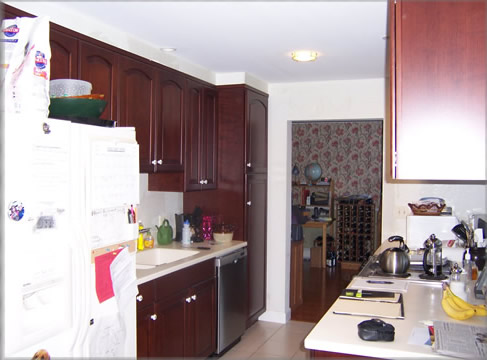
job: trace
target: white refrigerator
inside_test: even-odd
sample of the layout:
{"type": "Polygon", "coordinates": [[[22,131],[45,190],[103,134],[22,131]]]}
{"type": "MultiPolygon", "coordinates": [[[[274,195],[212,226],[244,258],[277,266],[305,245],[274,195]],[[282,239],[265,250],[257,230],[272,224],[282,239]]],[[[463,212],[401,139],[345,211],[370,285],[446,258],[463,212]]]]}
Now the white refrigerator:
{"type": "Polygon", "coordinates": [[[26,115],[4,114],[4,204],[3,211],[4,247],[3,251],[4,281],[4,357],[31,357],[39,350],[45,349],[52,358],[69,357],[136,357],[136,319],[135,298],[137,291],[135,272],[135,242],[138,230],[136,209],[139,202],[139,157],[134,128],[113,128],[76,124],[67,121],[26,115]]]}

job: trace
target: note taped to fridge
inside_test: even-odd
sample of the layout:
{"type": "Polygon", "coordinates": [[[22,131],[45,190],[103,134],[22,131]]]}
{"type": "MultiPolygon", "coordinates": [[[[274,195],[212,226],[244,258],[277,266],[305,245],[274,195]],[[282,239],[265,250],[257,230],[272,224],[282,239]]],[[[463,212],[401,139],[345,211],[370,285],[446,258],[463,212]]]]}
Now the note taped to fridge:
{"type": "Polygon", "coordinates": [[[118,254],[122,249],[117,250],[108,252],[102,255],[95,257],[95,264],[96,286],[96,292],[99,302],[101,303],[109,299],[114,296],[114,292],[111,274],[110,266],[113,261],[118,254]]]}

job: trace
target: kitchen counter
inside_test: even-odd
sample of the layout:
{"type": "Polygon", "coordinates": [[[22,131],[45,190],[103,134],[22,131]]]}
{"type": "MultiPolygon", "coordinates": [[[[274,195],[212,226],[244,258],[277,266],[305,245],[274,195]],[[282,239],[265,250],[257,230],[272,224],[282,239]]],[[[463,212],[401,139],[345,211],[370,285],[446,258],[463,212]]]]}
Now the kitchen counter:
{"type": "MultiPolygon", "coordinates": [[[[369,316],[359,316],[334,314],[333,311],[337,304],[336,301],[308,335],[304,342],[305,348],[325,352],[340,353],[370,357],[394,359],[403,358],[445,358],[445,356],[435,353],[431,346],[410,343],[410,336],[420,328],[426,328],[425,322],[436,320],[461,323],[462,324],[487,327],[487,318],[478,316],[462,321],[455,320],[446,315],[441,306],[442,290],[441,282],[422,281],[412,281],[405,279],[394,279],[393,281],[398,290],[402,288],[404,307],[404,319],[383,319],[384,321],[393,325],[395,329],[395,339],[391,342],[373,342],[361,340],[358,335],[357,325],[361,322],[373,318],[369,316]]],[[[353,287],[354,283],[359,283],[371,278],[355,277],[348,287],[353,287]]],[[[384,290],[386,285],[369,285],[368,288],[373,289],[384,290]]],[[[483,301],[477,299],[471,303],[479,304],[483,301]]],[[[385,248],[381,246],[379,253],[385,248]]]]}
{"type": "MultiPolygon", "coordinates": [[[[225,254],[247,246],[247,242],[234,240],[227,243],[211,244],[207,241],[198,243],[192,243],[190,247],[182,247],[180,242],[173,241],[171,244],[162,246],[156,246],[159,248],[177,249],[194,250],[199,251],[199,253],[181,260],[157,266],[137,266],[136,272],[137,282],[138,285],[142,284],[160,277],[204,261],[209,259],[218,257],[225,254]],[[208,247],[211,249],[196,249],[199,247],[208,247]],[[146,267],[146,269],[142,269],[141,267],[146,267]]],[[[142,251],[151,251],[149,249],[142,251]]]]}

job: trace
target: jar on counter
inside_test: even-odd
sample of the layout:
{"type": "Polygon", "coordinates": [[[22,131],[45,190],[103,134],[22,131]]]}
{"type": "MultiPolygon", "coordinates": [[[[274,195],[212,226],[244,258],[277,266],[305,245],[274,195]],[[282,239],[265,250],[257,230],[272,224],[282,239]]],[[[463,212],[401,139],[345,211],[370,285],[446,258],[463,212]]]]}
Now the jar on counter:
{"type": "Polygon", "coordinates": [[[455,267],[451,270],[450,281],[450,288],[453,293],[464,300],[464,301],[468,301],[467,298],[467,291],[466,287],[467,283],[467,278],[466,274],[462,274],[462,269],[458,268],[459,267],[455,267]]]}
{"type": "Polygon", "coordinates": [[[154,240],[153,236],[152,236],[150,231],[149,231],[145,234],[144,239],[144,247],[149,249],[154,247],[154,240]]]}

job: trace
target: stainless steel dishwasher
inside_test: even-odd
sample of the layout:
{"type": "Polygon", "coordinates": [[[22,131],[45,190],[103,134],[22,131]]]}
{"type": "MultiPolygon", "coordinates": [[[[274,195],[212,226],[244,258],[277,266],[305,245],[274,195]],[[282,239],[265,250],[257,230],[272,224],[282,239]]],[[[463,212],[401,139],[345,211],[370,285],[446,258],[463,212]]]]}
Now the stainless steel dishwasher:
{"type": "Polygon", "coordinates": [[[217,354],[221,354],[227,350],[230,346],[238,342],[246,327],[247,307],[247,248],[242,248],[217,258],[216,257],[217,280],[217,309],[217,354]]]}

